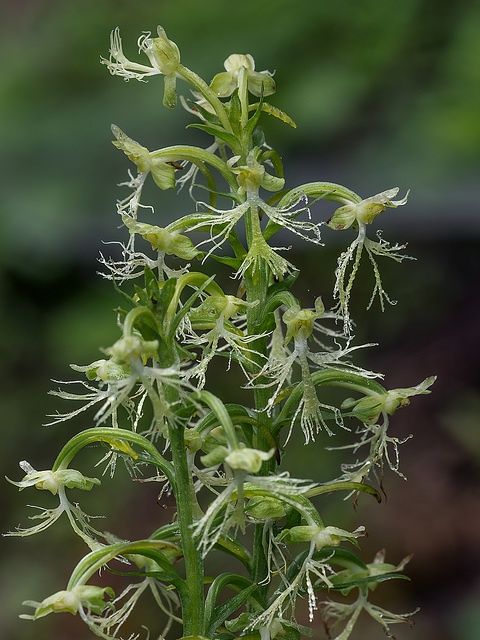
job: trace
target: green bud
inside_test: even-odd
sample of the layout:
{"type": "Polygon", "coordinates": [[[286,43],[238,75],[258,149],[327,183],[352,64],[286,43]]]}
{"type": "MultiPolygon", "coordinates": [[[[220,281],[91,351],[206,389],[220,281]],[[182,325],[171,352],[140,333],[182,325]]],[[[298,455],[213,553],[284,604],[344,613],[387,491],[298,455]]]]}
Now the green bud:
{"type": "Polygon", "coordinates": [[[141,358],[155,355],[158,349],[159,344],[157,340],[150,341],[146,341],[136,336],[131,335],[129,336],[124,336],[116,342],[110,347],[104,350],[106,354],[113,356],[116,360],[127,362],[132,358],[141,358]]]}
{"type": "Polygon", "coordinates": [[[233,470],[243,470],[252,473],[258,473],[260,470],[263,462],[270,459],[273,455],[275,451],[273,448],[268,452],[245,447],[233,450],[226,456],[225,461],[233,470]]]}
{"type": "Polygon", "coordinates": [[[184,437],[185,445],[190,451],[194,453],[201,449],[203,444],[204,440],[203,436],[197,431],[189,428],[185,428],[184,433],[184,437]]]}
{"type": "Polygon", "coordinates": [[[286,516],[287,512],[290,508],[281,501],[275,498],[262,497],[260,498],[255,498],[250,500],[247,507],[248,514],[255,518],[263,520],[278,520],[286,516]]]}

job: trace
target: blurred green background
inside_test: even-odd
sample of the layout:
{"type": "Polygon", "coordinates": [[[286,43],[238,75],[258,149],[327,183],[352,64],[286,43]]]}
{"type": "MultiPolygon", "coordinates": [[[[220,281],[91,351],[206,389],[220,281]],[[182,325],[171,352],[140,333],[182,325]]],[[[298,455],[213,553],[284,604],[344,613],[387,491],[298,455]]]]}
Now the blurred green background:
{"type": "MultiPolygon", "coordinates": [[[[392,563],[414,552],[408,572],[414,582],[385,585],[376,601],[405,612],[421,606],[414,629],[394,629],[397,639],[468,640],[480,636],[480,570],[479,305],[478,296],[480,233],[479,199],[480,139],[480,3],[469,0],[353,0],[292,2],[287,0],[229,2],[218,0],[20,0],[3,4],[1,25],[0,128],[2,181],[0,255],[1,400],[3,431],[0,461],[3,475],[19,479],[18,460],[27,459],[38,469],[49,468],[59,448],[83,423],[41,429],[45,415],[64,408],[46,392],[56,385],[49,380],[71,378],[68,363],[86,364],[99,357],[98,347],[111,344],[118,334],[112,309],[121,302],[96,272],[98,253],[111,250],[101,242],[119,238],[114,201],[126,194],[116,184],[126,179],[127,161],[110,143],[112,122],[151,148],[195,140],[205,145],[203,134],[184,130],[190,118],[181,108],[169,113],[161,106],[161,84],[155,79],[146,84],[111,77],[98,59],[108,54],[110,30],[119,25],[128,57],[135,57],[137,36],[161,24],[181,49],[182,61],[208,80],[221,70],[223,60],[232,52],[251,52],[259,69],[276,70],[277,94],[270,100],[297,121],[296,131],[273,119],[266,123],[267,139],[283,156],[288,186],[316,179],[339,182],[367,197],[393,186],[412,190],[408,205],[377,218],[387,240],[409,243],[407,252],[418,261],[383,265],[385,286],[400,303],[380,314],[377,306],[368,314],[363,313],[373,285],[367,269],[353,301],[360,339],[381,343],[366,356],[366,364],[385,373],[387,387],[410,386],[435,373],[439,376],[432,395],[419,398],[391,421],[394,435],[416,434],[401,451],[406,482],[390,475],[384,480],[388,501],[379,507],[361,499],[357,514],[349,504],[327,499],[319,507],[346,528],[364,523],[371,534],[361,545],[368,559],[384,544],[392,563]]],[[[1,546],[0,639],[67,638],[75,640],[94,637],[71,616],[51,616],[34,624],[18,619],[23,599],[42,599],[62,587],[83,548],[61,525],[30,539],[4,538],[1,546]]],[[[86,511],[101,514],[105,495],[117,514],[103,526],[127,538],[140,535],[166,515],[158,512],[155,487],[128,482],[119,487],[105,478],[102,489],[88,497],[86,511]]],[[[305,273],[296,292],[309,307],[318,294],[329,304],[336,257],[351,237],[325,233],[330,248],[312,254],[294,245],[292,259],[305,273]]],[[[4,482],[0,495],[3,532],[27,521],[29,495],[4,482]]],[[[293,472],[306,477],[331,478],[337,470],[317,467],[322,438],[312,446],[299,445],[290,458],[293,472]]],[[[159,194],[152,189],[146,196],[166,223],[192,206],[187,194],[159,194]]],[[[364,638],[383,638],[383,633],[365,623],[364,638]]],[[[319,622],[315,639],[326,637],[319,622]]]]}

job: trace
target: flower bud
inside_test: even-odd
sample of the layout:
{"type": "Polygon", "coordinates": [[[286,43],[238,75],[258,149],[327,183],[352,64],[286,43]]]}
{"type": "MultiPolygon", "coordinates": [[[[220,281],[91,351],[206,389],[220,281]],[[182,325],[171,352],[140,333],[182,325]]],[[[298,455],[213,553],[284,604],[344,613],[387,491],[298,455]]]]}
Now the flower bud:
{"type": "Polygon", "coordinates": [[[155,355],[158,349],[159,344],[157,340],[150,341],[146,341],[136,336],[131,335],[129,336],[124,336],[108,348],[104,352],[121,361],[128,362],[132,358],[140,358],[155,355]]]}
{"type": "Polygon", "coordinates": [[[184,436],[185,446],[193,453],[194,453],[201,449],[204,442],[203,436],[197,431],[189,428],[185,428],[184,432],[184,436]]]}
{"type": "Polygon", "coordinates": [[[278,520],[286,516],[288,506],[279,499],[267,497],[265,497],[250,499],[246,510],[250,516],[262,520],[278,520]]]}
{"type": "Polygon", "coordinates": [[[273,455],[275,451],[273,448],[268,452],[245,447],[233,450],[226,456],[225,461],[233,470],[243,470],[252,473],[257,473],[260,471],[263,461],[269,460],[273,455]]]}

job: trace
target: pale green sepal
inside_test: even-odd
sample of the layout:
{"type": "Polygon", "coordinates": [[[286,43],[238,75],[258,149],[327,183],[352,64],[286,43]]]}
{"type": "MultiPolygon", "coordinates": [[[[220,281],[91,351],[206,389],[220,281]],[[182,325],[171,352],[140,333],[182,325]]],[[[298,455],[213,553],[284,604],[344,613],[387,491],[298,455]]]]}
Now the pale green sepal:
{"type": "Polygon", "coordinates": [[[160,72],[166,75],[174,75],[178,69],[180,64],[180,53],[178,47],[173,41],[169,40],[164,29],[160,26],[157,27],[158,37],[152,39],[147,36],[139,42],[141,51],[142,49],[148,57],[153,67],[157,68],[160,72]]]}
{"type": "MultiPolygon", "coordinates": [[[[152,177],[159,188],[163,190],[174,189],[175,187],[175,168],[172,164],[156,159],[152,159],[150,169],[152,177]]],[[[175,106],[165,105],[172,109],[175,106]]]]}

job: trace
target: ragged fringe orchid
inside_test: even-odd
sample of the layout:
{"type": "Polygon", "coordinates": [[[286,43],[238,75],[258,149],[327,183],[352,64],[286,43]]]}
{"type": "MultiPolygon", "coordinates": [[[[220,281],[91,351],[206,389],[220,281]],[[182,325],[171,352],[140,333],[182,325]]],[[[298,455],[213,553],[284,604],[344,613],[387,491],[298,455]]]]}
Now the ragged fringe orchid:
{"type": "Polygon", "coordinates": [[[87,544],[87,554],[78,562],[66,587],[40,602],[26,601],[35,613],[23,617],[35,620],[63,611],[79,616],[93,633],[102,638],[139,638],[143,622],[136,603],[150,593],[150,604],[158,609],[159,625],[152,637],[198,640],[300,640],[314,631],[297,621],[306,606],[310,624],[319,608],[331,638],[348,640],[362,611],[379,623],[390,637],[390,624],[410,621],[410,614],[393,614],[369,601],[380,582],[402,578],[406,560],[395,566],[385,563],[383,552],[367,565],[358,553],[365,526],[350,531],[335,523],[324,524],[316,497],[333,498],[338,490],[356,498],[362,492],[382,501],[375,482],[382,488],[384,465],[399,473],[398,447],[401,441],[389,433],[389,419],[415,396],[429,393],[434,376],[412,387],[389,390],[379,382],[384,377],[355,364],[357,345],[349,307],[361,257],[365,251],[375,272],[374,297],[391,302],[381,283],[377,256],[403,260],[402,246],[368,238],[367,229],[385,209],[405,206],[408,196],[396,201],[397,188],[364,199],[343,185],[320,181],[288,187],[280,155],[266,143],[260,120],[266,114],[295,128],[292,118],[264,99],[277,89],[271,73],[257,70],[250,54],[232,54],[210,84],[182,63],[179,48],[159,26],[156,38],[143,33],[137,45],[149,64],[131,61],[124,53],[118,28],[111,35],[110,57],[100,59],[113,75],[141,81],[163,76],[163,105],[176,107],[178,80],[188,83],[192,96],[180,100],[203,134],[211,137],[205,148],[183,144],[152,150],[113,125],[114,144],[131,162],[127,180],[120,185],[130,192],[116,203],[126,240],[115,245],[120,255],[100,258],[104,273],[118,291],[123,307],[115,310],[119,337],[95,362],[70,365],[83,379],[68,382],[52,395],[75,404],[74,409],[52,415],[51,425],[74,418],[85,420],[83,428],[65,444],[49,471],[38,471],[23,461],[24,479],[10,482],[21,490],[47,490],[60,499],[59,506],[32,517],[40,522],[7,535],[25,536],[44,531],[65,513],[75,533],[87,544]],[[120,459],[138,483],[157,482],[159,504],[168,496],[177,505],[159,522],[140,523],[150,528],[143,539],[127,541],[93,527],[79,505],[66,499],[67,490],[90,490],[101,482],[69,466],[83,448],[101,444],[113,479],[120,459]],[[291,477],[287,444],[297,439],[315,447],[321,460],[326,445],[352,454],[334,482],[323,477],[323,464],[314,480],[291,477]],[[282,229],[315,248],[315,298],[313,304],[293,295],[299,271],[270,241],[282,229]],[[322,261],[320,227],[357,232],[357,236],[338,259],[331,308],[325,307],[328,291],[319,291],[328,263],[322,261]],[[192,200],[183,216],[166,225],[151,203],[143,203],[143,186],[150,180],[162,191],[187,186],[192,200]],[[127,582],[117,597],[111,588],[88,583],[103,569],[104,583],[113,571],[127,582]],[[323,199],[340,206],[327,222],[321,211],[323,199]],[[357,589],[356,601],[345,603],[340,598],[357,589]],[[222,567],[209,559],[222,553],[227,560],[222,567]],[[227,392],[222,385],[224,377],[234,380],[227,392]],[[137,631],[130,632],[130,624],[137,615],[137,631]],[[193,198],[201,188],[206,201],[193,198]]]}

